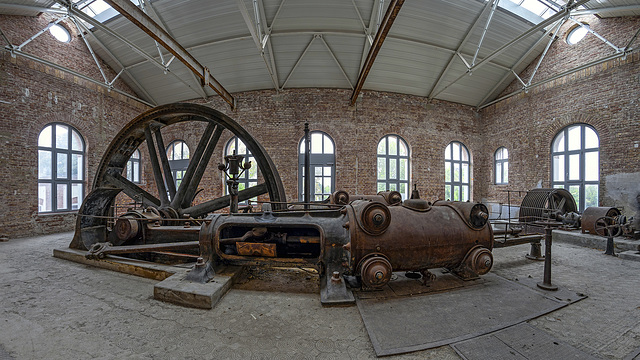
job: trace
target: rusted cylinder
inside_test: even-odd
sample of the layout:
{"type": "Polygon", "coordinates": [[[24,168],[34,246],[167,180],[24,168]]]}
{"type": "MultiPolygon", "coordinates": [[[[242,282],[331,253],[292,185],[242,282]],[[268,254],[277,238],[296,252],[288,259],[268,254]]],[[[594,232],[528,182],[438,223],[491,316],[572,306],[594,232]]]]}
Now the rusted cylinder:
{"type": "Polygon", "coordinates": [[[595,226],[596,220],[602,217],[609,217],[614,218],[622,214],[617,208],[609,207],[589,207],[584,210],[581,219],[581,223],[582,233],[597,234],[595,230],[595,226]]]}
{"type": "MultiPolygon", "coordinates": [[[[402,203],[402,196],[399,192],[395,191],[387,191],[385,192],[379,192],[375,195],[348,195],[347,198],[348,202],[359,200],[364,200],[381,202],[388,205],[396,205],[402,203]]],[[[336,197],[334,197],[335,200],[331,199],[332,203],[338,204],[337,200],[339,199],[339,192],[336,192],[336,197]]]]}
{"type": "Polygon", "coordinates": [[[404,206],[387,206],[381,202],[355,201],[347,209],[350,219],[354,219],[350,228],[351,246],[351,266],[357,266],[362,260],[372,256],[380,256],[389,260],[393,271],[413,271],[439,267],[454,268],[460,265],[471,250],[477,247],[485,248],[490,251],[493,247],[493,236],[491,228],[486,223],[479,227],[473,227],[465,214],[468,209],[466,204],[477,205],[470,203],[447,202],[446,206],[430,206],[419,208],[404,206]]]}
{"type": "Polygon", "coordinates": [[[114,228],[115,233],[119,243],[113,245],[120,245],[136,237],[140,234],[140,227],[137,219],[134,216],[129,215],[119,218],[116,222],[114,228]]]}
{"type": "Polygon", "coordinates": [[[528,191],[522,202],[520,208],[519,222],[524,223],[532,223],[538,221],[549,219],[555,220],[558,215],[562,215],[571,212],[577,212],[577,206],[575,200],[569,191],[562,189],[546,189],[539,188],[528,191]]]}

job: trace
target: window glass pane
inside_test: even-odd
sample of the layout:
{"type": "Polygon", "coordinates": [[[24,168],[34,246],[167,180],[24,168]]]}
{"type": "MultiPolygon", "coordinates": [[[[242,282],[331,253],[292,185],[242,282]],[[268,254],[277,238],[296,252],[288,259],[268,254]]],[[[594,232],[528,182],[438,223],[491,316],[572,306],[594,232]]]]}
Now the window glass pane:
{"type": "Polygon", "coordinates": [[[189,159],[190,155],[189,153],[189,149],[186,143],[181,143],[182,145],[182,158],[180,159],[189,159]]]}
{"type": "Polygon", "coordinates": [[[399,186],[399,191],[402,195],[404,199],[407,199],[408,197],[407,188],[407,184],[405,183],[400,183],[399,186]]]}
{"type": "Polygon", "coordinates": [[[581,126],[573,126],[568,129],[568,150],[577,150],[581,148],[581,126]]]}
{"type": "Polygon", "coordinates": [[[593,129],[589,127],[585,127],[585,147],[586,149],[595,148],[599,147],[599,142],[598,137],[596,133],[593,129]]]}
{"type": "MultiPolygon", "coordinates": [[[[236,149],[236,138],[235,137],[228,143],[226,151],[225,156],[230,155],[232,155],[236,149]]],[[[300,148],[303,149],[303,147],[300,148]]]]}
{"type": "Polygon", "coordinates": [[[322,167],[318,166],[314,166],[314,175],[317,176],[322,176],[322,167]]]}
{"type": "Polygon", "coordinates": [[[461,201],[465,201],[469,200],[469,186],[465,185],[463,185],[462,188],[461,197],[461,201]]]}
{"type": "Polygon", "coordinates": [[[246,146],[242,141],[238,139],[238,149],[237,154],[242,155],[243,155],[247,154],[247,150],[246,146]]]}
{"type": "Polygon", "coordinates": [[[464,183],[469,183],[469,164],[463,163],[462,166],[462,178],[461,182],[464,183]]]}
{"type": "Polygon", "coordinates": [[[71,210],[78,210],[82,202],[83,198],[83,185],[81,184],[72,184],[71,192],[71,210]]]}
{"type": "Polygon", "coordinates": [[[445,182],[451,182],[451,162],[445,162],[445,182]]]}
{"type": "Polygon", "coordinates": [[[500,163],[496,163],[495,177],[495,181],[497,184],[502,183],[501,179],[502,171],[502,164],[500,163]]]}
{"type": "Polygon", "coordinates": [[[389,186],[389,191],[397,191],[397,183],[390,183],[389,186]]]}
{"type": "Polygon", "coordinates": [[[564,181],[565,179],[564,174],[565,176],[564,164],[565,166],[564,155],[556,155],[554,156],[553,157],[553,181],[564,181]]]}
{"type": "Polygon", "coordinates": [[[453,181],[455,182],[459,182],[460,180],[460,164],[458,163],[454,163],[453,166],[453,181]]]}
{"type": "Polygon", "coordinates": [[[377,154],[382,155],[386,155],[386,136],[385,138],[381,139],[378,145],[377,154]]]}
{"type": "Polygon", "coordinates": [[[333,168],[325,166],[324,168],[323,166],[323,176],[331,176],[331,169],[333,168]]]}
{"type": "Polygon", "coordinates": [[[508,164],[509,166],[508,162],[504,162],[503,165],[503,183],[508,183],[508,164]]]}
{"type": "Polygon", "coordinates": [[[128,180],[133,181],[132,166],[132,162],[130,159],[127,163],[125,171],[125,178],[128,180]]]}
{"type": "Polygon", "coordinates": [[[377,190],[378,192],[382,191],[386,191],[386,184],[382,182],[378,182],[377,185],[377,190]]]}
{"type": "Polygon", "coordinates": [[[564,138],[564,131],[561,131],[556,137],[554,140],[552,147],[553,152],[560,152],[565,151],[564,138]]]}
{"type": "Polygon", "coordinates": [[[447,200],[451,200],[451,187],[450,185],[446,185],[445,188],[445,199],[447,200]]]}
{"type": "Polygon", "coordinates": [[[168,160],[176,160],[174,159],[175,149],[175,144],[171,144],[168,148],[167,150],[167,154],[168,160]]]}
{"type": "Polygon", "coordinates": [[[52,145],[52,127],[53,126],[49,125],[42,130],[39,136],[38,142],[38,146],[45,147],[51,147],[52,145]]]}
{"type": "Polygon", "coordinates": [[[138,162],[134,162],[133,165],[133,181],[137,183],[140,182],[140,165],[138,162]]]}
{"type": "Polygon", "coordinates": [[[140,154],[139,150],[135,150],[131,156],[131,158],[135,159],[139,159],[140,158],[140,154]]]}
{"type": "Polygon", "coordinates": [[[250,157],[249,160],[251,163],[252,164],[249,170],[248,171],[248,178],[251,179],[257,179],[258,168],[255,162],[253,157],[250,157]]]}
{"type": "Polygon", "coordinates": [[[590,207],[594,207],[598,206],[598,185],[593,184],[595,185],[587,184],[589,185],[585,185],[585,208],[590,207]]]}
{"type": "Polygon", "coordinates": [[[599,181],[599,151],[593,151],[585,153],[585,181],[599,181]]]}
{"type": "Polygon", "coordinates": [[[56,178],[61,179],[69,178],[68,177],[68,154],[62,153],[58,153],[57,156],[57,169],[56,178]]]}
{"type": "Polygon", "coordinates": [[[246,184],[243,182],[239,182],[238,185],[238,190],[241,191],[245,189],[246,188],[246,184]]]}
{"type": "Polygon", "coordinates": [[[400,180],[408,180],[408,159],[400,159],[400,165],[399,169],[400,175],[400,180]]]}
{"type": "Polygon", "coordinates": [[[508,159],[508,150],[505,148],[503,148],[502,151],[503,159],[508,159]]]}
{"type": "Polygon", "coordinates": [[[462,159],[460,160],[465,161],[469,161],[468,151],[463,147],[461,145],[461,151],[462,159]]]}
{"type": "Polygon", "coordinates": [[[454,186],[453,189],[454,193],[453,194],[453,201],[460,201],[460,187],[458,186],[454,186]]]}
{"type": "Polygon", "coordinates": [[[67,209],[68,185],[66,184],[57,184],[57,192],[56,190],[57,196],[57,208],[58,210],[62,210],[67,209]]]}
{"type": "Polygon", "coordinates": [[[397,155],[398,153],[398,149],[397,144],[398,140],[396,136],[390,136],[388,137],[389,147],[389,155],[397,155]]]}
{"type": "Polygon", "coordinates": [[[71,179],[74,180],[82,180],[83,178],[83,155],[79,154],[71,154],[72,163],[71,164],[71,179]]]}
{"type": "Polygon", "coordinates": [[[569,180],[580,180],[580,154],[572,154],[574,155],[569,155],[569,180]]]}
{"type": "Polygon", "coordinates": [[[52,161],[51,157],[52,155],[50,151],[39,150],[38,153],[39,157],[38,162],[38,169],[39,179],[52,179],[52,161]]]}
{"type": "Polygon", "coordinates": [[[452,152],[453,160],[460,160],[460,145],[457,143],[453,143],[452,146],[452,152]]]}
{"type": "Polygon", "coordinates": [[[397,159],[389,159],[389,179],[397,179],[397,159]]]}
{"type": "Polygon", "coordinates": [[[495,156],[495,160],[502,160],[503,158],[502,152],[502,148],[497,151],[495,156]]]}
{"type": "Polygon", "coordinates": [[[323,178],[319,177],[321,178],[315,178],[315,189],[314,194],[321,194],[322,192],[322,186],[321,179],[323,178]]]}
{"type": "Polygon", "coordinates": [[[80,136],[79,133],[74,130],[72,130],[72,136],[71,140],[72,144],[72,150],[77,151],[83,151],[82,140],[80,136]]]}
{"type": "Polygon", "coordinates": [[[577,208],[580,209],[579,194],[580,186],[578,185],[571,185],[568,190],[574,198],[576,202],[577,208]]]}
{"type": "Polygon", "coordinates": [[[38,183],[38,211],[41,212],[52,211],[52,185],[49,183],[38,183]]]}
{"type": "Polygon", "coordinates": [[[386,159],[381,157],[380,157],[377,159],[378,163],[377,169],[378,177],[376,177],[380,180],[386,180],[386,159]]]}
{"type": "Polygon", "coordinates": [[[63,149],[68,149],[69,136],[68,131],[68,127],[61,125],[56,125],[56,148],[63,149]]]}
{"type": "Polygon", "coordinates": [[[331,194],[332,191],[331,186],[331,178],[329,177],[324,177],[323,180],[324,187],[323,190],[323,194],[331,194]]]}
{"type": "Polygon", "coordinates": [[[402,156],[406,156],[408,155],[408,151],[407,147],[404,142],[405,141],[399,140],[399,155],[402,156]]]}
{"type": "Polygon", "coordinates": [[[446,146],[445,153],[445,159],[447,160],[451,160],[451,149],[452,145],[450,144],[446,146]]]}
{"type": "Polygon", "coordinates": [[[324,143],[324,153],[327,154],[333,154],[334,152],[334,148],[333,143],[329,137],[325,135],[324,137],[323,135],[324,143]]]}
{"type": "Polygon", "coordinates": [[[314,154],[322,154],[322,147],[323,143],[322,134],[320,133],[312,133],[311,136],[311,153],[314,154]]]}

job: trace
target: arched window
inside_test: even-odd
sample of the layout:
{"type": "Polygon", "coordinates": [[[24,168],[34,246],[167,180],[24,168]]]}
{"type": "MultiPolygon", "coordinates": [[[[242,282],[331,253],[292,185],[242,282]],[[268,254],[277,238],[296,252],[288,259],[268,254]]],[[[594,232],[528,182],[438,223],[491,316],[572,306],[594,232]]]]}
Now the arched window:
{"type": "MultiPolygon", "coordinates": [[[[239,177],[238,184],[238,190],[242,191],[243,190],[257,185],[258,171],[257,164],[251,153],[242,140],[234,136],[234,137],[230,139],[225,148],[224,156],[236,154],[245,156],[242,162],[243,163],[251,162],[251,168],[247,170],[239,177]]],[[[228,195],[228,188],[225,181],[224,188],[224,193],[228,195]]],[[[248,202],[244,201],[239,204],[245,204],[248,202]]],[[[258,200],[257,198],[253,198],[252,201],[258,200]]]]}
{"type": "Polygon", "coordinates": [[[180,185],[189,163],[190,154],[189,153],[189,149],[186,143],[180,140],[176,140],[169,145],[167,149],[167,156],[175,184],[177,190],[180,185]]]}
{"type": "Polygon", "coordinates": [[[138,149],[136,149],[127,162],[126,171],[125,177],[130,181],[136,183],[140,183],[140,175],[141,171],[140,166],[140,153],[138,149]]]}
{"type": "Polygon", "coordinates": [[[579,211],[583,211],[587,207],[598,206],[599,166],[599,138],[597,133],[591,126],[584,124],[576,124],[564,128],[553,139],[551,151],[552,162],[551,171],[551,184],[553,188],[563,188],[568,190],[575,198],[579,211]]]}
{"type": "MultiPolygon", "coordinates": [[[[323,201],[334,191],[335,185],[335,146],[333,141],[330,136],[323,132],[319,131],[312,131],[310,134],[311,139],[310,166],[311,178],[310,197],[311,201],[323,201]]],[[[299,202],[304,200],[304,186],[305,176],[304,171],[306,142],[304,138],[299,142],[299,157],[298,162],[299,166],[298,187],[299,202]]]]}
{"type": "Polygon", "coordinates": [[[48,125],[40,132],[38,142],[38,206],[39,212],[57,212],[78,210],[84,197],[84,167],[85,145],[83,138],[77,130],[65,124],[56,123],[48,125]]]}
{"type": "Polygon", "coordinates": [[[387,135],[379,141],[377,149],[377,191],[397,191],[401,193],[404,199],[409,199],[410,160],[409,148],[406,141],[397,135],[387,135]]]}
{"type": "Polygon", "coordinates": [[[465,201],[469,200],[470,176],[470,166],[469,153],[465,145],[457,141],[453,141],[445,148],[445,199],[453,201],[465,201]]]}
{"type": "Polygon", "coordinates": [[[508,158],[508,151],[505,147],[501,147],[496,150],[494,157],[494,166],[495,180],[495,184],[508,184],[508,165],[509,167],[508,158]]]}

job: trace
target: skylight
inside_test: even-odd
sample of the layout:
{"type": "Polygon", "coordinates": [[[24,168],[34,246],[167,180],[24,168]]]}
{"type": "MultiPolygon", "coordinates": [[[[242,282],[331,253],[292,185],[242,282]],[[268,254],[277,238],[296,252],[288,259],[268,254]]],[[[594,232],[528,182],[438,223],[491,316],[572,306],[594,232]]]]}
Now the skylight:
{"type": "MultiPolygon", "coordinates": [[[[567,2],[566,0],[501,0],[499,6],[523,18],[536,24],[550,17],[559,11],[562,7],[566,6],[567,2]]],[[[579,6],[578,9],[584,9],[584,6],[579,6]]]]}

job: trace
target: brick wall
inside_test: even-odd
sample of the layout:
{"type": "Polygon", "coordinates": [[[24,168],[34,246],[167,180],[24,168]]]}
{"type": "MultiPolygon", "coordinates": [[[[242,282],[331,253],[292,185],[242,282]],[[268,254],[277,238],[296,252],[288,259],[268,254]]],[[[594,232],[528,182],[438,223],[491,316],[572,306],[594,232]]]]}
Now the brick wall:
{"type": "MultiPolygon", "coordinates": [[[[48,233],[71,230],[75,223],[75,213],[38,214],[38,161],[37,142],[40,131],[49,123],[60,122],[73,126],[83,135],[86,144],[85,171],[85,195],[90,189],[96,168],[106,147],[120,128],[147,107],[121,95],[69,74],[20,57],[12,58],[8,52],[0,52],[0,143],[0,186],[0,236],[18,237],[36,233],[48,233]]],[[[102,79],[99,71],[85,46],[71,27],[67,25],[72,34],[72,42],[64,44],[57,41],[47,32],[24,47],[24,51],[57,63],[96,79],[102,79]]],[[[49,14],[33,18],[0,15],[0,26],[13,44],[19,44],[46,26],[50,19],[49,14]]],[[[115,87],[130,94],[135,94],[123,82],[116,81],[115,87]]],[[[116,75],[103,63],[110,79],[116,75]]]]}
{"type": "MultiPolygon", "coordinates": [[[[356,194],[376,193],[376,149],[378,141],[387,134],[396,134],[407,140],[411,153],[411,184],[417,184],[423,198],[431,200],[444,197],[444,149],[450,141],[461,141],[470,150],[472,164],[472,200],[506,201],[505,189],[524,190],[549,183],[549,153],[551,140],[562,127],[574,123],[589,123],[599,132],[601,145],[601,204],[631,207],[629,199],[639,192],[637,179],[640,174],[640,117],[638,105],[640,101],[640,55],[636,53],[623,60],[615,60],[562,78],[513,97],[477,112],[471,107],[442,101],[429,102],[422,97],[364,90],[355,107],[348,107],[351,91],[334,89],[291,89],[279,92],[268,90],[236,93],[237,110],[233,111],[218,97],[193,102],[207,105],[224,112],[248,130],[264,147],[273,160],[282,178],[288,200],[296,200],[298,191],[297,148],[303,133],[304,123],[309,122],[312,130],[320,130],[332,137],[336,145],[336,188],[356,194]],[[500,146],[508,147],[510,158],[510,184],[493,186],[493,153],[500,146]]],[[[13,59],[5,51],[0,58],[0,99],[9,103],[0,102],[0,167],[11,170],[0,175],[3,190],[0,194],[2,235],[17,236],[73,229],[74,214],[42,215],[37,214],[37,135],[46,124],[57,121],[72,125],[82,133],[87,144],[87,185],[91,184],[98,163],[107,145],[122,126],[147,108],[132,100],[53,69],[19,58],[13,59]]],[[[570,47],[561,41],[556,41],[535,78],[541,79],[584,62],[583,54],[591,59],[599,53],[587,52],[598,45],[591,43],[570,47]]],[[[198,195],[196,202],[218,197],[223,193],[224,180],[216,165],[223,159],[223,148],[232,135],[226,130],[219,142],[201,185],[204,191],[198,195]]],[[[73,38],[74,50],[62,57],[55,57],[60,51],[53,51],[50,60],[81,69],[100,79],[89,53],[73,38]]],[[[202,124],[177,124],[162,131],[166,146],[174,140],[185,140],[193,153],[204,128],[202,124]]],[[[603,34],[610,26],[614,29],[611,40],[623,44],[638,28],[638,18],[600,19],[603,34]]],[[[157,194],[145,144],[141,148],[142,186],[157,194]]],[[[11,29],[22,26],[18,21],[38,21],[29,31],[46,25],[47,19],[0,16],[0,27],[11,29]]],[[[64,46],[44,35],[36,41],[44,41],[43,48],[64,46]]],[[[515,81],[503,94],[518,89],[515,81]]],[[[533,70],[530,66],[520,75],[524,78],[533,70]]],[[[513,203],[520,203],[521,197],[514,195],[513,203]]],[[[123,91],[132,92],[122,84],[117,84],[123,91]]]]}

